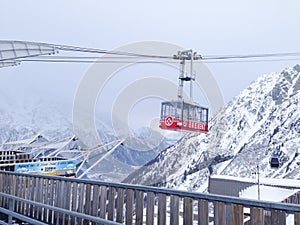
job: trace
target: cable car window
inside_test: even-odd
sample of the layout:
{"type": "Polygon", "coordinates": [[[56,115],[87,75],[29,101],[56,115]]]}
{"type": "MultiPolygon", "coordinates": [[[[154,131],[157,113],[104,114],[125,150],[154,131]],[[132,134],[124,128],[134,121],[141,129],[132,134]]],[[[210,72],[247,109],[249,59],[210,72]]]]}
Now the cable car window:
{"type": "Polygon", "coordinates": [[[182,118],[184,120],[188,120],[188,116],[189,112],[188,105],[184,104],[183,105],[183,111],[182,115],[183,113],[182,118]]]}
{"type": "Polygon", "coordinates": [[[208,108],[201,107],[195,104],[191,104],[181,101],[171,101],[169,102],[163,102],[161,106],[161,116],[160,127],[163,129],[176,130],[180,130],[196,132],[207,132],[208,108]],[[165,121],[169,115],[173,120],[171,124],[168,124],[169,120],[165,121]]]}
{"type": "Polygon", "coordinates": [[[175,117],[176,113],[174,112],[176,111],[174,105],[170,105],[170,115],[174,117],[175,117]]]}
{"type": "Polygon", "coordinates": [[[161,108],[161,119],[164,120],[165,118],[165,114],[166,116],[165,112],[166,114],[166,106],[163,102],[161,108]]]}
{"type": "Polygon", "coordinates": [[[188,120],[193,121],[194,119],[194,113],[193,115],[194,110],[192,106],[190,105],[188,105],[189,111],[189,113],[188,120]]]}
{"type": "Polygon", "coordinates": [[[196,122],[200,122],[201,120],[201,111],[198,107],[195,111],[196,117],[195,115],[195,120],[196,122]]]}
{"type": "Polygon", "coordinates": [[[207,117],[208,113],[207,115],[207,110],[204,108],[200,108],[200,122],[203,123],[207,124],[207,117]]]}
{"type": "Polygon", "coordinates": [[[200,120],[198,118],[198,107],[194,106],[193,109],[193,115],[192,113],[193,117],[192,120],[195,122],[199,122],[200,120]]]}
{"type": "Polygon", "coordinates": [[[175,119],[180,119],[181,117],[181,107],[180,103],[177,102],[176,105],[176,112],[175,119]]]}

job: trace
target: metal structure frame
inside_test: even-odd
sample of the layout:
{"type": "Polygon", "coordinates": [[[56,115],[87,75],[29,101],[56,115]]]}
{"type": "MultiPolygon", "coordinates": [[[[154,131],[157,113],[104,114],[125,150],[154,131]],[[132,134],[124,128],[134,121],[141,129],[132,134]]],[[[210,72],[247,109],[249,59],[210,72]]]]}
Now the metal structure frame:
{"type": "Polygon", "coordinates": [[[35,57],[43,55],[52,55],[58,52],[58,49],[57,49],[53,46],[45,44],[39,43],[30,42],[22,41],[18,41],[0,40],[0,68],[3,67],[20,65],[21,59],[31,57],[35,57]]]}
{"type": "MultiPolygon", "coordinates": [[[[81,174],[80,177],[84,176],[89,171],[93,168],[99,163],[114,152],[117,148],[119,146],[124,142],[124,139],[115,140],[101,145],[97,145],[90,148],[79,149],[77,150],[64,149],[64,146],[76,139],[75,134],[67,139],[65,138],[52,143],[56,143],[65,142],[65,145],[56,149],[50,153],[45,155],[44,152],[47,147],[48,143],[44,143],[44,142],[40,145],[34,146],[31,150],[25,153],[32,154],[37,154],[32,158],[38,158],[39,156],[50,157],[59,157],[60,154],[66,153],[70,153],[79,154],[71,158],[78,162],[77,165],[79,165],[76,171],[77,174],[83,166],[85,162],[88,162],[91,154],[100,150],[106,147],[110,147],[109,148],[98,153],[101,157],[89,167],[89,169],[81,174]]],[[[12,150],[19,151],[23,147],[31,147],[31,144],[41,135],[38,134],[31,138],[24,140],[17,141],[5,143],[2,145],[17,145],[12,150]]]]}

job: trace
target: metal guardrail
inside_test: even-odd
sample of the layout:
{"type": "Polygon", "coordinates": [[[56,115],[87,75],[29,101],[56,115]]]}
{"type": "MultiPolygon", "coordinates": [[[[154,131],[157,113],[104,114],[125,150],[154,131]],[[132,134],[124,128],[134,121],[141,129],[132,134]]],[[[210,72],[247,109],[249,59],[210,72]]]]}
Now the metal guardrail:
{"type": "MultiPolygon", "coordinates": [[[[214,220],[214,225],[234,225],[249,224],[261,225],[265,224],[284,225],[288,214],[293,214],[295,225],[300,225],[300,205],[253,200],[210,194],[196,193],[145,186],[134,185],[119,183],[112,183],[72,178],[56,177],[33,175],[4,171],[0,171],[0,182],[6,186],[0,185],[0,206],[8,203],[2,200],[8,197],[19,203],[15,203],[17,213],[26,214],[30,217],[36,217],[44,211],[49,210],[55,213],[65,214],[71,217],[82,216],[81,218],[92,216],[90,219],[95,218],[119,222],[113,224],[124,223],[129,225],[134,223],[141,224],[153,225],[155,220],[160,224],[167,224],[167,221],[174,225],[179,224],[181,219],[186,224],[191,224],[197,221],[199,225],[207,225],[210,220],[214,220]],[[245,208],[250,208],[249,212],[247,216],[250,223],[246,223],[244,211],[245,208]],[[36,214],[30,211],[34,206],[38,208],[36,214]],[[24,203],[32,206],[23,206],[20,202],[20,197],[24,203]]],[[[98,220],[94,223],[109,224],[98,220]]]]}

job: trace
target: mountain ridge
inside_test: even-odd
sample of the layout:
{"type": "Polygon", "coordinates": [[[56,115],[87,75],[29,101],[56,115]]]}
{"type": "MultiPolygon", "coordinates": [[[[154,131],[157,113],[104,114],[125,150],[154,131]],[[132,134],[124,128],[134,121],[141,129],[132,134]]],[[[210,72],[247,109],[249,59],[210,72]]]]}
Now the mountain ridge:
{"type": "Polygon", "coordinates": [[[264,74],[260,76],[222,109],[216,115],[210,122],[210,130],[206,135],[202,134],[196,136],[189,134],[183,139],[184,143],[179,143],[175,146],[162,152],[151,165],[147,165],[133,175],[130,175],[124,182],[141,184],[158,183],[165,187],[181,189],[192,191],[206,190],[208,178],[210,174],[219,174],[243,177],[252,177],[258,165],[263,176],[277,178],[289,178],[296,179],[300,177],[297,172],[299,167],[298,150],[297,144],[300,139],[300,107],[299,103],[300,93],[300,66],[297,65],[291,68],[288,68],[279,73],[264,74]],[[198,166],[202,156],[202,163],[204,162],[203,153],[209,159],[218,156],[232,156],[232,158],[222,163],[212,166],[208,169],[198,171],[192,174],[188,174],[189,170],[198,166]],[[279,157],[280,165],[279,169],[274,171],[270,168],[269,161],[272,156],[279,157]],[[178,160],[180,165],[175,171],[174,167],[170,168],[166,165],[175,165],[178,160]],[[159,178],[154,171],[160,171],[159,178]],[[181,153],[179,160],[175,155],[181,153]]]}

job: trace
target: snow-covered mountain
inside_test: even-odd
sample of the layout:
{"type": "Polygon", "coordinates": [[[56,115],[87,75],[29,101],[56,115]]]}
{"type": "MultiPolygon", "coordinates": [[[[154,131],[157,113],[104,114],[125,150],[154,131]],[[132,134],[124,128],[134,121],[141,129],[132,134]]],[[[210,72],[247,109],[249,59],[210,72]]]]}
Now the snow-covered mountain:
{"type": "Polygon", "coordinates": [[[70,118],[72,114],[68,111],[67,111],[62,103],[56,102],[46,101],[40,98],[37,93],[32,93],[31,98],[26,97],[26,99],[16,99],[13,94],[8,94],[4,89],[0,93],[0,127],[1,131],[0,138],[0,144],[9,141],[33,137],[33,134],[42,133],[48,140],[57,137],[65,137],[72,134],[72,127],[70,118]]]}
{"type": "MultiPolygon", "coordinates": [[[[0,144],[11,142],[16,144],[6,145],[0,146],[5,149],[14,148],[20,146],[29,145],[29,140],[40,133],[49,143],[42,146],[36,145],[26,148],[26,151],[30,151],[35,147],[33,156],[44,155],[57,155],[69,158],[76,157],[81,154],[66,151],[77,149],[84,151],[88,150],[84,143],[76,138],[72,142],[72,137],[74,136],[70,110],[57,102],[45,102],[36,97],[23,101],[24,100],[11,99],[7,96],[0,94],[0,128],[0,144]],[[59,151],[63,151],[63,153],[58,154],[59,151]]],[[[146,135],[150,132],[149,128],[143,128],[139,134],[140,138],[133,139],[135,144],[127,145],[128,137],[122,146],[121,145],[110,155],[104,159],[88,173],[86,174],[85,178],[110,181],[121,181],[138,166],[142,166],[147,162],[152,159],[161,151],[169,146],[170,140],[166,139],[162,140],[159,138],[160,144],[156,145],[152,143],[145,142],[142,136],[146,135]],[[148,150],[140,151],[140,146],[148,150]]],[[[104,120],[110,116],[99,114],[96,123],[100,141],[99,145],[104,145],[125,138],[116,136],[108,121],[104,120]]],[[[81,168],[84,170],[88,169],[97,159],[101,158],[103,154],[111,149],[114,145],[109,145],[109,147],[103,148],[90,154],[88,159],[81,168]]]]}
{"type": "Polygon", "coordinates": [[[177,143],[164,151],[153,160],[127,177],[124,182],[171,187],[179,189],[205,191],[207,187],[207,183],[209,174],[220,174],[244,177],[251,177],[259,165],[262,177],[286,178],[299,179],[300,175],[299,171],[300,159],[298,155],[300,136],[300,66],[296,65],[281,72],[262,75],[236,97],[210,121],[208,134],[188,134],[177,143]],[[272,169],[269,164],[272,157],[278,157],[280,164],[278,169],[272,169]]]}

